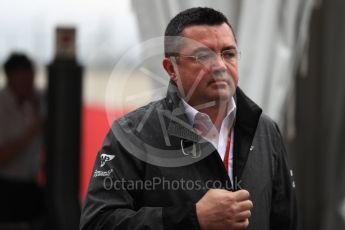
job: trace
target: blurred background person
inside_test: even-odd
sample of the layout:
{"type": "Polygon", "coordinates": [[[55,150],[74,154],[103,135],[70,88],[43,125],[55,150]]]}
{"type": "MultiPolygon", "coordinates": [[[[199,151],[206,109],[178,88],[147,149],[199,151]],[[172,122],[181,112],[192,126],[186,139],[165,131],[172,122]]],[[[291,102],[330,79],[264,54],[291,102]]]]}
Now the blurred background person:
{"type": "Polygon", "coordinates": [[[12,53],[6,61],[3,67],[6,77],[6,84],[0,92],[0,193],[0,221],[5,222],[31,222],[37,219],[42,213],[44,196],[43,191],[38,182],[38,175],[40,171],[40,163],[42,148],[42,133],[44,121],[42,113],[43,109],[42,96],[33,86],[34,77],[35,73],[33,63],[25,54],[17,53],[12,53]]]}

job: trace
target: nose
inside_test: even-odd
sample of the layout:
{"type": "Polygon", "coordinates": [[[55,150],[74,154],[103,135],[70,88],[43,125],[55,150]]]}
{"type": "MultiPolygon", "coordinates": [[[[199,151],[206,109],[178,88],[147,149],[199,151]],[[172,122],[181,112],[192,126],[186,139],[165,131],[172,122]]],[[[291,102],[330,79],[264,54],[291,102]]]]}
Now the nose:
{"type": "Polygon", "coordinates": [[[210,64],[210,70],[215,71],[213,70],[221,71],[226,69],[226,64],[221,55],[222,54],[214,54],[214,56],[211,63],[210,62],[211,66],[210,64]]]}

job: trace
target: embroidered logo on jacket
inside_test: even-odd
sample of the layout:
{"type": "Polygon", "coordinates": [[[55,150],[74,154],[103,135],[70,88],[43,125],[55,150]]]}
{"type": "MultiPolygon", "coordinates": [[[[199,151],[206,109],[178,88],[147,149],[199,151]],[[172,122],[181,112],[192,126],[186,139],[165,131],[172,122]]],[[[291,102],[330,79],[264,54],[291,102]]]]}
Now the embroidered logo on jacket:
{"type": "Polygon", "coordinates": [[[109,177],[113,171],[113,169],[111,169],[107,171],[103,171],[95,170],[93,176],[94,177],[109,177]]]}
{"type": "Polygon", "coordinates": [[[105,164],[107,162],[115,158],[115,155],[101,154],[101,165],[99,166],[103,167],[105,164]]]}

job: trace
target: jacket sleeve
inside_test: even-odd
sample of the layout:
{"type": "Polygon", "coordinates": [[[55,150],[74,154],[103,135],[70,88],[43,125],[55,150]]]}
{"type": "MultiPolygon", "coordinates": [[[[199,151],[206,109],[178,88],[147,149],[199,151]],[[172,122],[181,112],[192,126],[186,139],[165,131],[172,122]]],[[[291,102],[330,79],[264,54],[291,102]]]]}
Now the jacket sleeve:
{"type": "Polygon", "coordinates": [[[293,180],[293,174],[288,165],[287,158],[287,153],[279,130],[277,125],[275,123],[275,129],[276,137],[274,143],[274,158],[275,164],[273,179],[273,185],[272,198],[270,220],[270,230],[296,230],[298,225],[297,216],[297,210],[295,190],[295,183],[293,180]]]}
{"type": "Polygon", "coordinates": [[[125,188],[126,181],[140,179],[145,173],[142,169],[144,163],[129,154],[115,138],[110,130],[107,136],[102,147],[97,156],[89,185],[88,190],[82,211],[80,225],[81,230],[91,229],[96,230],[104,229],[109,230],[117,229],[126,230],[136,230],[143,229],[147,230],[180,229],[199,229],[199,225],[197,219],[195,209],[195,204],[190,203],[183,206],[158,207],[153,205],[151,206],[141,206],[138,194],[141,192],[131,190],[125,188]]]}

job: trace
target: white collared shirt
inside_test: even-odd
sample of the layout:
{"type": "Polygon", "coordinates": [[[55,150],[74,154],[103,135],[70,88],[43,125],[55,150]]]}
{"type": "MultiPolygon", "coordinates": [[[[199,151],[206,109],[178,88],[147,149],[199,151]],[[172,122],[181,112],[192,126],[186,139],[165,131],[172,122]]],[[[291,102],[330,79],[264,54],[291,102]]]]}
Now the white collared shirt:
{"type": "MultiPolygon", "coordinates": [[[[185,110],[186,115],[191,124],[194,125],[196,120],[202,123],[207,127],[209,127],[209,132],[205,135],[200,134],[203,138],[211,143],[217,150],[223,162],[224,158],[228,139],[229,131],[233,126],[236,115],[236,104],[233,96],[229,102],[227,114],[221,123],[221,127],[219,132],[208,115],[200,112],[190,105],[183,99],[182,100],[185,110]]],[[[232,182],[233,172],[233,149],[234,131],[231,134],[231,141],[229,159],[228,165],[229,165],[228,173],[232,182]]]]}

